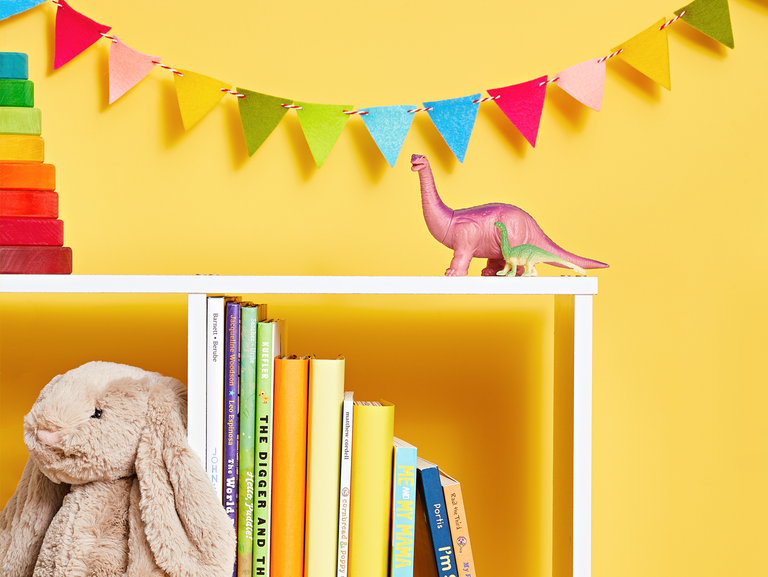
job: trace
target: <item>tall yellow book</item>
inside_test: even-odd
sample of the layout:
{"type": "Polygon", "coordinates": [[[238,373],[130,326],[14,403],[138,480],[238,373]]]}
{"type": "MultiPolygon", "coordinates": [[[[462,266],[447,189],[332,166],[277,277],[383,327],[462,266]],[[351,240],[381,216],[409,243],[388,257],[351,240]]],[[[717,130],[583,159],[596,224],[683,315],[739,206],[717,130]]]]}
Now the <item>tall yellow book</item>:
{"type": "Polygon", "coordinates": [[[393,465],[394,405],[385,401],[377,402],[355,401],[353,423],[350,533],[349,560],[349,577],[387,577],[388,573],[393,465]]]}
{"type": "Polygon", "coordinates": [[[336,575],[341,442],[342,430],[342,409],[344,393],[344,357],[333,359],[310,359],[309,378],[306,511],[304,577],[327,577],[336,575]]]}

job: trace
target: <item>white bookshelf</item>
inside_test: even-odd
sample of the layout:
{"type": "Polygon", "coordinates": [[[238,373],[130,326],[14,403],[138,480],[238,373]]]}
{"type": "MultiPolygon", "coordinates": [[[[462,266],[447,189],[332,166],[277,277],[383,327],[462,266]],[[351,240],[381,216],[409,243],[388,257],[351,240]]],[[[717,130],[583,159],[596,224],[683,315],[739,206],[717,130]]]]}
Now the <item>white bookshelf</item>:
{"type": "Polygon", "coordinates": [[[205,372],[206,294],[258,295],[510,295],[552,295],[555,303],[555,387],[564,387],[573,398],[572,493],[573,499],[572,522],[568,522],[569,534],[559,536],[556,540],[567,543],[572,539],[573,577],[589,577],[591,572],[592,368],[592,318],[593,296],[597,294],[597,279],[590,277],[495,278],[491,277],[358,277],[336,276],[220,276],[90,275],[0,275],[0,293],[53,293],[186,294],[188,301],[188,402],[189,443],[199,455],[205,455],[205,372]]]}

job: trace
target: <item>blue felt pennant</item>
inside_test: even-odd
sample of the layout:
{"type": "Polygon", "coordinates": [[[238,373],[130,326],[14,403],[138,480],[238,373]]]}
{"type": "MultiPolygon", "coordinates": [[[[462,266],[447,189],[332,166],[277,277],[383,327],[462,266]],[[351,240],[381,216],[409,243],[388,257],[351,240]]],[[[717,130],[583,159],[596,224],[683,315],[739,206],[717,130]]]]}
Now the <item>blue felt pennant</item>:
{"type": "Polygon", "coordinates": [[[0,21],[19,13],[23,12],[43,3],[46,0],[3,0],[0,3],[0,21]]]}
{"type": "Polygon", "coordinates": [[[478,104],[472,101],[480,99],[480,93],[475,95],[446,100],[430,102],[424,102],[425,107],[434,109],[428,112],[433,123],[459,161],[463,162],[478,111],[478,104]]]}
{"type": "Polygon", "coordinates": [[[406,112],[417,107],[415,106],[400,105],[396,106],[373,107],[360,110],[368,113],[361,116],[372,138],[391,167],[395,164],[413,120],[413,115],[406,112]]]}

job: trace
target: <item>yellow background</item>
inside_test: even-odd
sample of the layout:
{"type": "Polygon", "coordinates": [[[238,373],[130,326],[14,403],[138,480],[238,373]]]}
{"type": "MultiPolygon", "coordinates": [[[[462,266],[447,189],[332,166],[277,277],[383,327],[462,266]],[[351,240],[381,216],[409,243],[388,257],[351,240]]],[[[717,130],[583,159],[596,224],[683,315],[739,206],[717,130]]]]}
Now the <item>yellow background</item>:
{"type": "MultiPolygon", "coordinates": [[[[671,93],[615,59],[609,62],[603,111],[593,112],[550,84],[536,148],[531,148],[493,103],[482,104],[464,163],[457,162],[425,114],[417,115],[395,169],[385,163],[359,117],[352,117],[322,169],[316,169],[294,112],[290,112],[261,149],[248,159],[234,97],[228,96],[190,132],[183,131],[171,74],[159,68],[112,106],[108,106],[108,40],[102,40],[55,73],[52,69],[55,6],[49,3],[0,23],[0,49],[28,53],[46,144],[46,161],[56,165],[66,245],[73,247],[75,274],[169,274],[442,275],[451,252],[429,236],[421,214],[418,180],[407,161],[413,152],[429,156],[444,202],[454,208],[504,201],[526,209],[555,241],[573,252],[612,264],[600,277],[594,312],[593,576],[600,577],[764,575],[768,484],[765,355],[766,228],[768,177],[766,173],[768,6],[764,0],[730,1],[736,48],[733,52],[679,22],[670,27],[671,93]]],[[[351,3],[337,1],[276,3],[137,0],[131,3],[78,0],[74,8],[106,24],[131,48],[163,57],[166,64],[212,76],[232,85],[308,102],[365,106],[404,104],[458,97],[535,78],[602,55],[683,5],[669,0],[477,3],[450,1],[351,3]]],[[[396,404],[396,433],[462,481],[480,576],[552,574],[552,300],[548,298],[266,297],[271,314],[288,318],[290,352],[347,356],[347,386],[360,399],[386,398],[396,404]]],[[[184,297],[2,295],[0,299],[0,505],[12,495],[26,460],[21,419],[49,378],[92,359],[122,362],[186,379],[186,303],[184,297]]],[[[563,270],[540,265],[540,274],[559,275],[563,270]]]]}

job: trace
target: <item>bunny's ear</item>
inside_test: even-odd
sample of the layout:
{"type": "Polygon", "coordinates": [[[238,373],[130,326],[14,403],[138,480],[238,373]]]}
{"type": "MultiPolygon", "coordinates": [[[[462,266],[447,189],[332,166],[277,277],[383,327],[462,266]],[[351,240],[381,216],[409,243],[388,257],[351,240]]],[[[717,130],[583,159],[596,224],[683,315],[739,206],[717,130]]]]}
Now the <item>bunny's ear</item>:
{"type": "Polygon", "coordinates": [[[53,518],[61,507],[64,497],[71,487],[67,484],[56,484],[49,480],[41,471],[31,456],[27,462],[20,481],[15,492],[9,500],[4,510],[0,511],[0,577],[23,576],[32,575],[46,532],[53,518]]]}
{"type": "Polygon", "coordinates": [[[150,387],[147,421],[139,446],[135,464],[140,490],[140,508],[147,541],[158,566],[170,576],[205,577],[232,574],[236,550],[234,529],[205,472],[200,458],[193,452],[187,442],[185,422],[186,408],[186,387],[174,379],[159,376],[150,387]]]}

